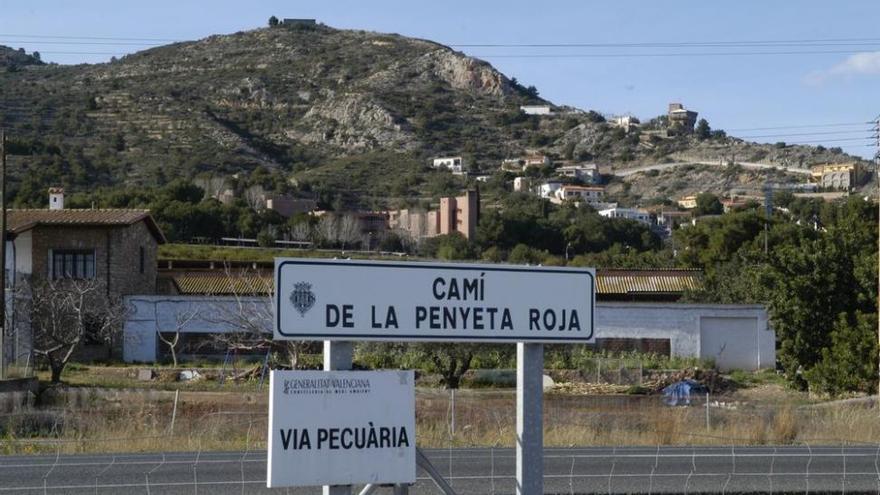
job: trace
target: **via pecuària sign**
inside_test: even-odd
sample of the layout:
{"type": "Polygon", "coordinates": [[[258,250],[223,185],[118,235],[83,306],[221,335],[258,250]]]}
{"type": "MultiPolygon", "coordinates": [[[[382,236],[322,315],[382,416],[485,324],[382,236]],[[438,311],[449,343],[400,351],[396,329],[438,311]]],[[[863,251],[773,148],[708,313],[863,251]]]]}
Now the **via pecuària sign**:
{"type": "Polygon", "coordinates": [[[273,370],[270,375],[268,459],[267,468],[267,487],[278,487],[331,485],[413,483],[416,477],[414,371],[283,371],[273,370]]]}
{"type": "Polygon", "coordinates": [[[275,266],[275,338],[301,340],[353,340],[565,343],[593,341],[594,331],[595,273],[593,269],[482,264],[395,262],[277,258],[275,266]]]}

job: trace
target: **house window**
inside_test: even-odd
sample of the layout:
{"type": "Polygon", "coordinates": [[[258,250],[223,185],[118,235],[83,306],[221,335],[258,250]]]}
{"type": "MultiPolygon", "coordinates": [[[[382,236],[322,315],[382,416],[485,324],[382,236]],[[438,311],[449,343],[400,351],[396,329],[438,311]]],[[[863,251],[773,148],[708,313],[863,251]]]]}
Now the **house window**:
{"type": "Polygon", "coordinates": [[[145,248],[140,246],[139,251],[139,270],[141,274],[145,274],[145,248]]]}
{"type": "Polygon", "coordinates": [[[96,277],[95,270],[95,254],[94,250],[53,250],[52,255],[52,278],[57,279],[92,279],[96,277]]]}

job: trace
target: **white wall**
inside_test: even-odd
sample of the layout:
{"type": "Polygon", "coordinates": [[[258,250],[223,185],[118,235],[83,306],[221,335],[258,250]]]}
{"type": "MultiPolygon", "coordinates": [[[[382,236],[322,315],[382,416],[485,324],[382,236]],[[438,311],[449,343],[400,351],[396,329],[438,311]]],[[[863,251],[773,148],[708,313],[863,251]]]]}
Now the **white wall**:
{"type": "MultiPolygon", "coordinates": [[[[775,367],[775,334],[768,326],[768,317],[765,307],[754,305],[721,305],[658,303],[602,302],[596,306],[596,338],[648,338],[669,339],[671,353],[676,356],[711,358],[720,369],[761,369],[775,367]]],[[[187,296],[130,296],[125,299],[132,309],[124,328],[124,361],[154,362],[157,357],[157,331],[174,331],[179,315],[199,309],[199,317],[192,319],[181,329],[186,332],[205,333],[233,331],[231,325],[216,315],[225,311],[234,311],[238,301],[231,297],[187,296]]],[[[245,304],[258,306],[268,312],[271,303],[267,297],[242,298],[245,304]]]]}
{"type": "MultiPolygon", "coordinates": [[[[243,297],[238,299],[230,296],[126,296],[126,303],[129,307],[129,315],[123,327],[123,359],[127,362],[153,362],[157,359],[160,342],[157,337],[157,332],[173,332],[180,326],[181,332],[192,333],[227,333],[237,330],[232,321],[234,315],[239,313],[239,304],[256,319],[266,315],[271,311],[271,302],[268,297],[243,297]]],[[[269,325],[267,329],[271,334],[272,329],[269,325]]]]}
{"type": "Polygon", "coordinates": [[[596,319],[596,338],[656,338],[669,339],[671,352],[674,356],[709,358],[714,359],[717,367],[722,370],[737,369],[756,369],[773,368],[775,364],[775,334],[768,324],[768,317],[765,307],[756,305],[722,305],[659,303],[604,302],[597,304],[596,319]]]}
{"type": "MultiPolygon", "coordinates": [[[[33,270],[33,265],[32,250],[33,244],[32,231],[26,231],[15,237],[14,244],[15,259],[14,263],[16,274],[32,274],[33,270]]],[[[8,254],[7,255],[7,263],[9,263],[8,254]]],[[[9,252],[7,247],[7,253],[9,252]]]]}

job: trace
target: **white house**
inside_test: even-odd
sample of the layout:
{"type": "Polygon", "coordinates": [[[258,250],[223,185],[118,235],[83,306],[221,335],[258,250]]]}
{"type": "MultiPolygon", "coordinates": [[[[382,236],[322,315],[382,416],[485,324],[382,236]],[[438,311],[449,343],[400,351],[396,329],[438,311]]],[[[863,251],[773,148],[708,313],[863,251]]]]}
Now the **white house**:
{"type": "Polygon", "coordinates": [[[461,156],[454,157],[442,157],[433,159],[433,168],[444,168],[451,171],[453,174],[460,175],[464,174],[464,160],[461,156]]]}
{"type": "Polygon", "coordinates": [[[564,185],[555,191],[555,196],[556,202],[570,201],[583,202],[593,205],[600,203],[604,197],[604,188],[600,187],[590,187],[571,185],[564,185]]]}
{"type": "Polygon", "coordinates": [[[576,179],[584,182],[595,183],[599,177],[598,168],[597,164],[568,165],[559,167],[556,170],[557,175],[564,177],[576,179]]]}
{"type": "Polygon", "coordinates": [[[555,192],[563,186],[562,182],[554,181],[548,181],[538,186],[538,193],[540,197],[547,199],[551,199],[555,197],[555,192]]]}
{"type": "Polygon", "coordinates": [[[516,192],[528,192],[531,187],[531,178],[525,177],[515,177],[513,183],[513,190],[516,192]]]}
{"type": "Polygon", "coordinates": [[[551,161],[549,157],[545,155],[541,154],[533,154],[531,155],[526,155],[520,159],[523,165],[523,171],[531,167],[551,166],[551,161]]]}
{"type": "Polygon", "coordinates": [[[651,218],[648,212],[643,210],[628,208],[615,207],[615,208],[604,209],[599,211],[599,215],[609,218],[621,218],[634,220],[647,225],[651,225],[651,218]]]}
{"type": "Polygon", "coordinates": [[[634,128],[639,127],[640,123],[639,119],[633,116],[629,115],[622,116],[616,116],[610,119],[609,122],[613,127],[622,128],[626,133],[630,132],[634,128]]]}
{"type": "Polygon", "coordinates": [[[524,113],[528,115],[541,115],[546,116],[552,114],[552,110],[551,106],[547,105],[524,105],[520,106],[520,110],[524,113]]]}

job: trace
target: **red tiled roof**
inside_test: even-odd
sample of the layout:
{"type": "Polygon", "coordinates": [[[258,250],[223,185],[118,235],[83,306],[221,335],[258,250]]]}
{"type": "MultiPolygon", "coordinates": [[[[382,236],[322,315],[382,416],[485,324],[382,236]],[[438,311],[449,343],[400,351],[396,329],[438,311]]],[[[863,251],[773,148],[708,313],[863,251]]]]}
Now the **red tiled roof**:
{"type": "Polygon", "coordinates": [[[166,241],[165,237],[152,217],[148,210],[118,209],[60,209],[56,210],[42,209],[9,209],[7,213],[7,230],[14,234],[24,232],[38,226],[107,227],[131,225],[143,220],[148,228],[160,244],[166,241]]]}

